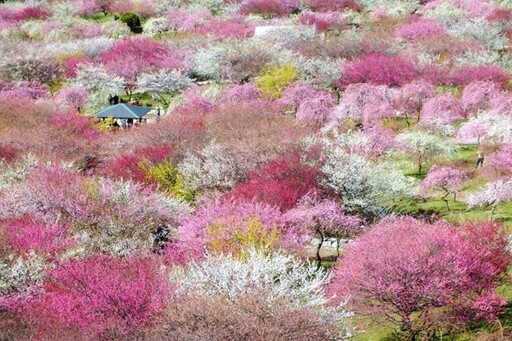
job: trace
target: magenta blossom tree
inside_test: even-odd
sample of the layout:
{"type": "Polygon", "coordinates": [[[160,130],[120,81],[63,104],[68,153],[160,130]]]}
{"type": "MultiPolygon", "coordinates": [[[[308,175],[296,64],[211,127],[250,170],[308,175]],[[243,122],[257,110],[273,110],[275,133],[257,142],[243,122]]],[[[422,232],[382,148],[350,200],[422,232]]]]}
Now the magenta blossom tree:
{"type": "Polygon", "coordinates": [[[506,249],[508,241],[505,231],[500,225],[493,223],[467,224],[459,229],[442,222],[431,224],[408,217],[385,219],[364,234],[347,248],[343,258],[336,267],[333,280],[329,287],[329,291],[341,300],[347,299],[350,308],[363,315],[398,326],[409,340],[417,340],[421,333],[451,326],[453,327],[473,321],[482,319],[490,321],[494,320],[506,303],[505,299],[497,294],[496,290],[510,262],[510,255],[506,249]]]}
{"type": "Polygon", "coordinates": [[[459,190],[462,185],[467,178],[464,173],[456,169],[448,167],[440,167],[434,164],[431,168],[420,186],[420,194],[425,195],[429,192],[441,192],[443,196],[441,198],[445,203],[448,210],[450,209],[447,197],[451,194],[453,194],[454,201],[456,201],[456,197],[459,190]]]}
{"type": "Polygon", "coordinates": [[[132,258],[119,259],[100,254],[78,259],[64,261],[48,273],[42,287],[44,292],[20,307],[22,315],[39,334],[52,338],[67,330],[79,329],[81,335],[88,335],[93,338],[122,338],[151,322],[153,315],[163,308],[169,293],[169,286],[158,262],[151,258],[132,258]]]}

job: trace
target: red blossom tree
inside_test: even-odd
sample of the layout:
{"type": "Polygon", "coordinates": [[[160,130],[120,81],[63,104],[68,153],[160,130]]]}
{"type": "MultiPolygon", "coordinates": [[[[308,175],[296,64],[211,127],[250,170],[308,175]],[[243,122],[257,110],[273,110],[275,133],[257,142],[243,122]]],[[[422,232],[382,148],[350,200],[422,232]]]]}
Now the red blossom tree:
{"type": "Polygon", "coordinates": [[[348,247],[343,258],[335,268],[335,276],[329,288],[331,293],[338,295],[339,299],[349,298],[349,306],[359,313],[398,325],[409,340],[417,340],[422,332],[455,326],[479,319],[494,320],[506,303],[505,299],[497,294],[496,290],[510,262],[510,254],[506,251],[507,239],[504,229],[497,223],[470,223],[458,229],[441,222],[432,225],[409,217],[387,219],[379,223],[348,247]]]}
{"type": "Polygon", "coordinates": [[[299,152],[293,152],[280,159],[273,161],[262,167],[259,171],[255,171],[250,173],[247,181],[243,182],[227,195],[227,197],[246,200],[255,200],[275,206],[285,211],[295,206],[299,199],[312,190],[322,190],[319,184],[319,180],[322,175],[321,171],[315,168],[305,165],[301,162],[299,152]]]}

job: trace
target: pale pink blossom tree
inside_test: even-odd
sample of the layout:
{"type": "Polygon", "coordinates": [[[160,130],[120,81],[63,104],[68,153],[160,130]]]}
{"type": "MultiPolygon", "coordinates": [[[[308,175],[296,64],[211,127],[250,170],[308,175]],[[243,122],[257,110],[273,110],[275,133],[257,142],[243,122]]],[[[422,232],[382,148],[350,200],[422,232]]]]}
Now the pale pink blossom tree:
{"type": "Polygon", "coordinates": [[[420,186],[420,194],[425,195],[429,192],[440,192],[444,194],[441,198],[445,203],[448,210],[450,209],[447,197],[452,193],[454,201],[456,201],[456,197],[461,186],[467,178],[464,173],[456,169],[448,167],[440,167],[434,164],[429,171],[420,186]]]}
{"type": "Polygon", "coordinates": [[[316,250],[317,267],[320,268],[322,259],[320,253],[324,240],[328,236],[336,236],[338,241],[337,246],[338,257],[339,255],[339,238],[346,237],[352,237],[362,230],[362,222],[359,217],[346,214],[342,209],[340,203],[333,200],[322,200],[317,193],[311,191],[307,196],[303,197],[296,207],[286,212],[282,218],[285,225],[288,225],[306,235],[316,235],[319,240],[316,250]]]}
{"type": "Polygon", "coordinates": [[[499,91],[499,87],[494,83],[490,81],[474,81],[466,86],[463,91],[461,100],[463,105],[464,110],[469,114],[473,115],[477,115],[478,111],[483,110],[488,110],[490,106],[492,99],[497,95],[499,91]]]}

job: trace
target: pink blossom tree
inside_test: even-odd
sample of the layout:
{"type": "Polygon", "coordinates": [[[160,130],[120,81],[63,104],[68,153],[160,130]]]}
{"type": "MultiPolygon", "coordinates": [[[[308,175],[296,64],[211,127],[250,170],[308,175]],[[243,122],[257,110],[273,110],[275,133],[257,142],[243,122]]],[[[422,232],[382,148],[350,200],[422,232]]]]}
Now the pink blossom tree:
{"type": "Polygon", "coordinates": [[[420,186],[420,193],[424,195],[430,191],[441,192],[444,194],[441,198],[445,203],[449,211],[450,209],[447,197],[452,193],[455,202],[457,194],[461,186],[467,178],[462,172],[456,169],[448,167],[440,167],[434,164],[429,171],[420,186]]]}
{"type": "Polygon", "coordinates": [[[339,238],[344,237],[353,236],[360,231],[362,224],[361,220],[356,216],[345,214],[342,209],[340,203],[330,200],[323,200],[314,192],[310,192],[307,196],[303,197],[296,207],[286,212],[282,218],[285,224],[288,225],[304,234],[312,235],[316,234],[319,240],[316,250],[317,266],[320,267],[322,259],[320,253],[324,239],[328,236],[336,236],[338,240],[337,247],[338,257],[339,255],[339,238]]]}
{"type": "Polygon", "coordinates": [[[435,97],[425,102],[421,111],[421,116],[420,125],[428,127],[433,127],[436,125],[448,125],[465,118],[465,113],[461,101],[456,98],[451,94],[448,94],[435,97]]]}
{"type": "Polygon", "coordinates": [[[417,121],[420,122],[420,114],[424,103],[428,100],[435,96],[435,88],[432,84],[425,81],[420,80],[409,83],[401,87],[400,97],[398,101],[397,106],[401,112],[405,115],[408,126],[410,127],[409,116],[417,116],[417,121]]]}
{"type": "Polygon", "coordinates": [[[508,241],[504,230],[499,224],[491,223],[469,224],[458,229],[440,221],[433,225],[408,217],[385,219],[364,234],[347,248],[343,258],[336,267],[334,277],[329,288],[330,292],[337,295],[339,299],[348,299],[349,307],[360,313],[398,326],[408,339],[415,340],[423,332],[449,327],[454,327],[471,321],[483,319],[490,321],[495,319],[507,301],[495,292],[510,261],[510,255],[506,249],[508,241]]]}
{"type": "Polygon", "coordinates": [[[459,129],[456,135],[456,140],[460,142],[471,142],[476,140],[477,144],[477,148],[479,147],[482,140],[488,133],[488,127],[484,124],[480,122],[476,121],[470,121],[463,124],[459,129]]]}
{"type": "Polygon", "coordinates": [[[512,143],[503,145],[497,152],[491,154],[486,158],[484,168],[485,173],[487,177],[493,180],[504,179],[508,177],[512,177],[512,143]]]}
{"type": "Polygon", "coordinates": [[[301,103],[298,108],[296,115],[296,121],[300,123],[304,123],[309,124],[320,126],[332,120],[333,116],[334,106],[334,98],[330,93],[326,92],[318,92],[315,97],[308,98],[301,103]]]}
{"type": "Polygon", "coordinates": [[[77,86],[73,87],[70,87],[60,90],[57,94],[55,98],[56,102],[62,105],[70,107],[80,112],[81,108],[85,105],[88,99],[88,93],[84,88],[77,86]]]}
{"type": "Polygon", "coordinates": [[[485,188],[473,193],[467,198],[466,202],[470,208],[473,207],[485,207],[492,206],[491,215],[494,215],[499,204],[509,202],[512,198],[512,180],[506,180],[500,179],[494,181],[488,182],[485,187],[485,188]]]}
{"type": "Polygon", "coordinates": [[[303,101],[308,98],[315,97],[317,92],[311,85],[301,84],[293,84],[285,89],[281,97],[277,102],[285,108],[296,114],[298,108],[303,101]]]}
{"type": "Polygon", "coordinates": [[[359,122],[371,125],[383,119],[392,117],[395,111],[393,106],[396,96],[392,90],[386,86],[382,85],[376,86],[377,85],[362,84],[352,84],[347,87],[339,104],[336,108],[335,115],[340,122],[349,119],[353,119],[359,122]]]}
{"type": "Polygon", "coordinates": [[[499,90],[498,86],[494,83],[489,81],[474,81],[466,86],[463,91],[461,100],[465,111],[469,114],[475,115],[481,110],[487,110],[490,106],[493,98],[498,94],[499,90]]]}

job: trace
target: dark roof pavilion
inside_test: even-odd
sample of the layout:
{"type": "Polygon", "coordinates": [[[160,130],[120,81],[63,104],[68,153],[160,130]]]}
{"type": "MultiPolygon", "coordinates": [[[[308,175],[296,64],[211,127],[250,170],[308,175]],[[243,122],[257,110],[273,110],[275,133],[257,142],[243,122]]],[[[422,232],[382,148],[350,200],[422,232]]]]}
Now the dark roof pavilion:
{"type": "Polygon", "coordinates": [[[122,103],[114,105],[105,108],[95,115],[100,118],[107,118],[111,117],[117,119],[140,119],[152,110],[152,109],[140,106],[127,104],[125,103],[122,103]]]}

